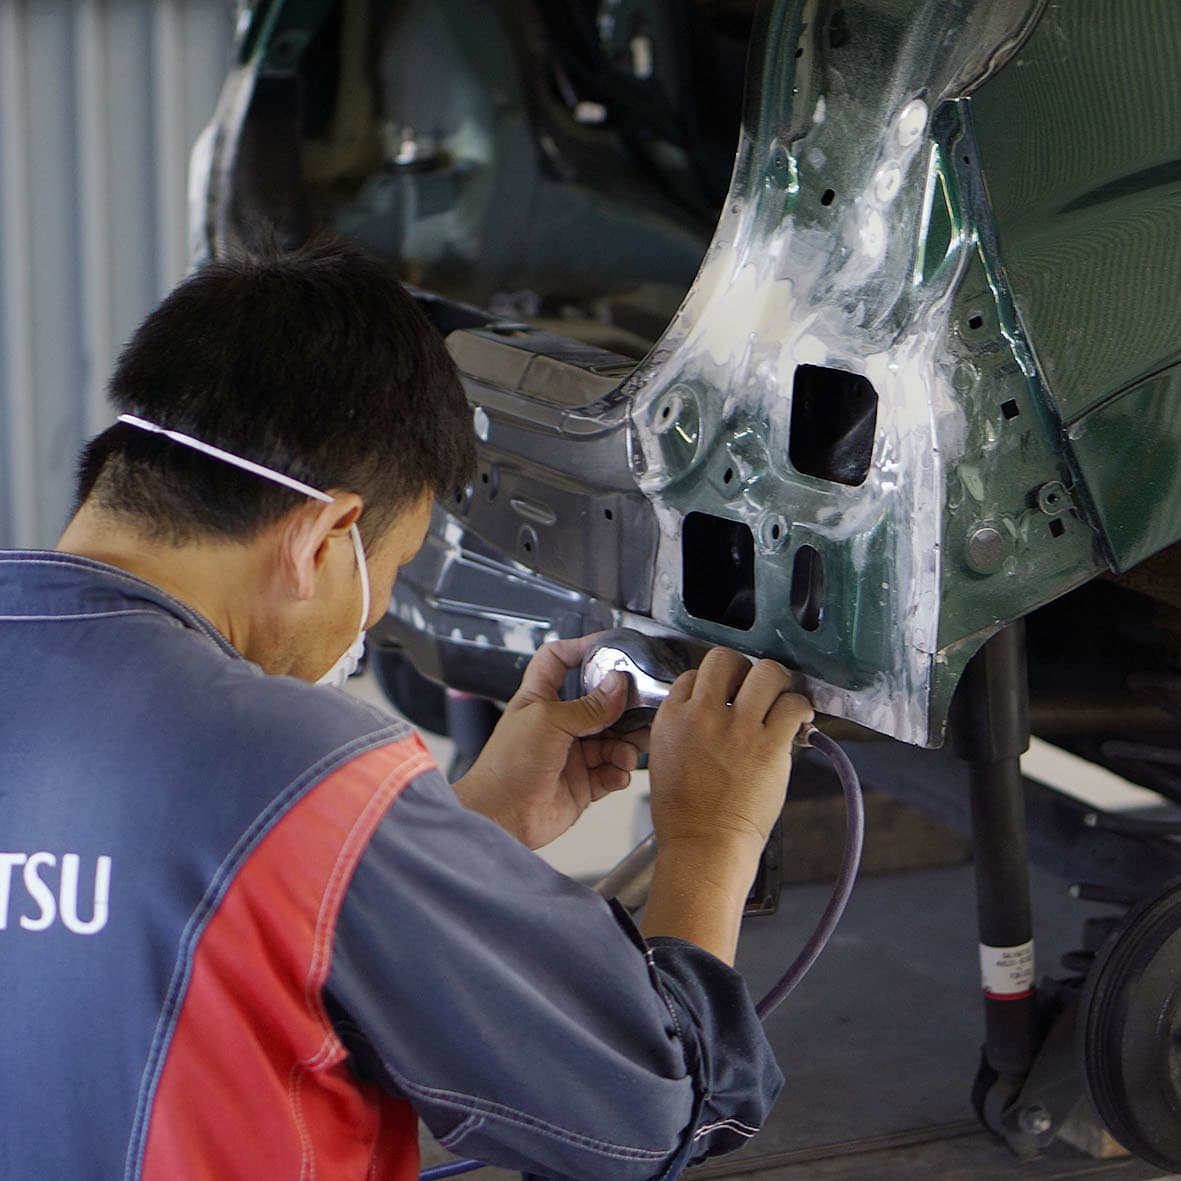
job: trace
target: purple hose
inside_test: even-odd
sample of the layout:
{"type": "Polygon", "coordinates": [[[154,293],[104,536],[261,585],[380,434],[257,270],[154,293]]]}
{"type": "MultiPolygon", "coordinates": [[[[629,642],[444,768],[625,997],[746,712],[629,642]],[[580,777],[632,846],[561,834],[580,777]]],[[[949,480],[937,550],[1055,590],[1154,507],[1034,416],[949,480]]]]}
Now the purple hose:
{"type": "Polygon", "coordinates": [[[865,830],[864,803],[857,774],[847,755],[836,742],[813,728],[808,734],[808,744],[830,759],[841,783],[846,805],[846,843],[840,871],[828,904],[818,924],[802,950],[786,972],[755,1008],[759,1018],[764,1021],[800,983],[826,946],[843,914],[852,892],[860,864],[865,830]]]}

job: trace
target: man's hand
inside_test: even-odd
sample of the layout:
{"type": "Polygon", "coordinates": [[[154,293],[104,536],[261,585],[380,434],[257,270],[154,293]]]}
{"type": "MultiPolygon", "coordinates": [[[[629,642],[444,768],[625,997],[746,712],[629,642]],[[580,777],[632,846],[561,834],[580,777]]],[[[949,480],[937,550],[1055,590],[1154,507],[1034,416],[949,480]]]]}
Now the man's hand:
{"type": "Polygon", "coordinates": [[[783,806],[791,765],[792,743],[801,726],[812,719],[812,708],[805,698],[790,692],[790,674],[774,660],[751,661],[729,649],[713,648],[699,667],[679,677],[652,725],[650,766],[654,825],[660,844],[689,839],[701,841],[746,840],[761,851],[783,806]]]}
{"type": "Polygon", "coordinates": [[[653,883],[642,927],[645,936],[667,935],[687,939],[732,964],[742,912],[766,840],[782,807],[791,766],[792,743],[801,726],[813,718],[808,701],[791,692],[788,671],[771,659],[753,665],[738,653],[717,647],[709,652],[698,669],[681,675],[655,717],[651,733],[650,778],[658,854],[653,883]]]}
{"type": "Polygon", "coordinates": [[[560,701],[558,693],[568,673],[579,666],[595,636],[547,642],[531,659],[518,690],[470,771],[453,786],[464,805],[492,819],[532,849],[540,848],[565,832],[591,803],[627,786],[638,763],[642,735],[629,735],[629,741],[603,733],[622,715],[627,699],[627,676],[617,672],[609,675],[593,693],[570,702],[560,701]]]}

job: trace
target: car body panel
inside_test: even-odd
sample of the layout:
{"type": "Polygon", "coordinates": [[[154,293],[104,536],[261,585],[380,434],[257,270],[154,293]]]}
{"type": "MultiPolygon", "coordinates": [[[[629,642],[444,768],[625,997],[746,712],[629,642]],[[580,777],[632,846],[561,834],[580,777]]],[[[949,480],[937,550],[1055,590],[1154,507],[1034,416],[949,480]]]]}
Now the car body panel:
{"type": "Polygon", "coordinates": [[[455,687],[497,695],[525,649],[547,635],[608,622],[683,632],[799,668],[818,709],[914,744],[939,745],[959,673],[990,634],[1108,569],[1122,571],[1181,537],[1181,335],[1175,294],[1181,274],[1181,10],[1170,0],[1122,6],[1095,0],[782,0],[761,5],[750,32],[746,101],[732,178],[709,242],[699,214],[706,173],[670,114],[707,105],[662,47],[709,5],[681,9],[646,0],[561,5],[270,2],[245,22],[241,63],[228,80],[197,213],[208,252],[222,250],[257,211],[298,227],[308,204],[326,209],[334,225],[399,262],[447,339],[463,375],[480,444],[480,472],[471,490],[437,514],[426,553],[403,574],[380,636],[455,687]],[[599,341],[562,339],[560,320],[538,318],[536,293],[606,305],[599,341]],[[648,279],[647,324],[665,306],[670,319],[644,357],[628,348],[628,293],[648,279]],[[639,94],[656,111],[642,145],[622,115],[639,94]],[[289,104],[336,87],[322,114],[289,104]],[[456,670],[483,636],[479,676],[456,670]],[[447,78],[446,97],[421,82],[429,68],[447,78]],[[610,72],[632,45],[632,79],[610,72]]]}

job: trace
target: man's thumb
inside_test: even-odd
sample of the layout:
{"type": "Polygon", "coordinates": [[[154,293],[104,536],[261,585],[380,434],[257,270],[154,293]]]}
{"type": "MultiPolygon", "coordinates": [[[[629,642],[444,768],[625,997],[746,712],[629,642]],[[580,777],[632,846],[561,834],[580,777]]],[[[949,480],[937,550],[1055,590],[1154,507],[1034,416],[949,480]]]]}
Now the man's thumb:
{"type": "Polygon", "coordinates": [[[627,700],[628,675],[618,670],[613,670],[607,674],[595,689],[587,695],[571,701],[553,703],[552,708],[558,725],[572,737],[579,738],[591,735],[607,728],[620,718],[625,708],[627,700]]]}

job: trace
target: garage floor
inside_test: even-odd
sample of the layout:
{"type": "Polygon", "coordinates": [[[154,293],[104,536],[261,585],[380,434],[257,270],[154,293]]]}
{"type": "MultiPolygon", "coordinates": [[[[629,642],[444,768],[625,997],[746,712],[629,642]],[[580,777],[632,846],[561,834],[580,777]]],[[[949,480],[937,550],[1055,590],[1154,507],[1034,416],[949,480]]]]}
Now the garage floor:
{"type": "MultiPolygon", "coordinates": [[[[1129,1161],[1095,1161],[1061,1145],[1039,1160],[1023,1164],[979,1129],[968,1099],[978,1060],[982,1026],[971,866],[890,873],[861,880],[839,932],[804,984],[769,1021],[770,1034],[788,1081],[772,1122],[748,1149],[700,1171],[699,1176],[795,1181],[804,1178],[876,1179],[954,1178],[959,1181],[1001,1178],[1159,1178],[1159,1170],[1129,1161]]],[[[738,964],[759,996],[804,937],[827,898],[828,886],[789,887],[778,916],[748,922],[738,964]]],[[[1078,945],[1083,917],[1097,910],[1073,900],[1059,880],[1035,872],[1032,880],[1040,971],[1054,973],[1059,955],[1078,945]]]]}
{"type": "MultiPolygon", "coordinates": [[[[1159,1170],[1132,1160],[1093,1160],[1062,1144],[1035,1161],[1022,1163],[980,1129],[968,1102],[978,1058],[982,1024],[971,865],[863,877],[834,940],[796,993],[771,1018],[767,1027],[788,1082],[769,1124],[748,1148],[692,1172],[699,1178],[742,1178],[746,1181],[992,1181],[1005,1178],[1140,1181],[1162,1177],[1159,1170]]],[[[766,991],[803,942],[828,898],[828,884],[788,886],[777,915],[746,920],[738,964],[756,997],[766,991]]],[[[1059,880],[1034,871],[1033,890],[1040,971],[1056,973],[1058,957],[1078,944],[1083,918],[1101,909],[1073,900],[1059,880]]],[[[471,1174],[478,1181],[509,1178],[515,1175],[491,1169],[471,1174]]],[[[433,1146],[424,1146],[424,1158],[433,1164],[447,1157],[433,1146]]]]}

